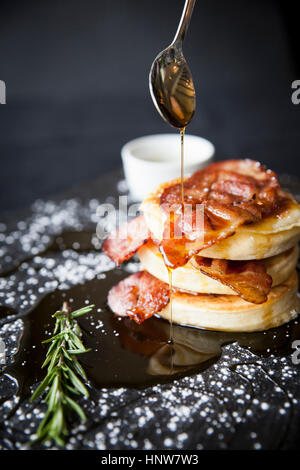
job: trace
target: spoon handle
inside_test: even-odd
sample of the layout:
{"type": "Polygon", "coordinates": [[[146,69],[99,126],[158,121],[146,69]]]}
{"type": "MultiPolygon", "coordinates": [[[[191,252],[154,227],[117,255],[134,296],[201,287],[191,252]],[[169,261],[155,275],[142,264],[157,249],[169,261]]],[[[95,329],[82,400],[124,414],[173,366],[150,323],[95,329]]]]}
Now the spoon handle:
{"type": "Polygon", "coordinates": [[[196,0],[186,0],[185,3],[183,11],[178,28],[173,41],[172,44],[179,41],[183,42],[186,33],[189,25],[193,10],[196,0]]]}

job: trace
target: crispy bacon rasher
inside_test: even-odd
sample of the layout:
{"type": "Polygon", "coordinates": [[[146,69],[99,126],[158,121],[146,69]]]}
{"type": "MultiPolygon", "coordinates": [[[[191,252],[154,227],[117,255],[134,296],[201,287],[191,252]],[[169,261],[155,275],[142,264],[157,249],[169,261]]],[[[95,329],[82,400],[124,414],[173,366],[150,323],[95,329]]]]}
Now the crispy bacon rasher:
{"type": "Polygon", "coordinates": [[[266,301],[272,285],[272,278],[267,274],[264,262],[259,260],[253,261],[231,261],[227,260],[206,258],[197,255],[192,258],[192,265],[205,275],[206,275],[233,289],[237,294],[245,300],[252,303],[259,304],[266,301]]]}
{"type": "Polygon", "coordinates": [[[160,206],[169,212],[165,225],[165,232],[161,245],[161,249],[165,262],[169,267],[174,268],[184,265],[192,256],[201,250],[209,247],[234,234],[241,225],[256,222],[280,209],[288,199],[287,195],[282,193],[275,173],[267,169],[258,162],[246,159],[247,160],[231,160],[215,163],[204,169],[196,172],[184,182],[184,203],[196,208],[196,205],[202,205],[204,225],[202,246],[197,245],[197,250],[187,248],[190,242],[195,239],[196,222],[193,218],[196,214],[196,210],[192,211],[192,217],[186,223],[185,210],[181,202],[181,187],[180,183],[167,187],[160,196],[160,206]],[[177,208],[172,213],[171,207],[177,208]],[[181,230],[182,237],[177,237],[181,230]],[[177,233],[176,237],[171,235],[177,233]]]}
{"type": "Polygon", "coordinates": [[[127,316],[139,323],[141,323],[148,318],[161,311],[169,302],[169,286],[145,271],[141,271],[133,274],[121,281],[109,291],[108,298],[108,304],[113,312],[120,316],[127,316]]]}
{"type": "Polygon", "coordinates": [[[135,254],[137,250],[147,242],[150,236],[144,217],[142,215],[133,219],[128,223],[123,225],[106,239],[103,244],[102,249],[106,255],[110,258],[119,266],[124,261],[131,258],[135,254]]]}
{"type": "MultiPolygon", "coordinates": [[[[206,204],[209,201],[217,201],[224,205],[224,212],[229,205],[235,207],[236,214],[240,215],[239,205],[246,202],[250,203],[245,210],[249,210],[250,206],[256,207],[259,206],[259,212],[255,216],[250,213],[249,218],[253,223],[258,218],[272,210],[278,201],[280,188],[276,174],[272,171],[267,169],[258,162],[248,159],[243,160],[230,160],[214,163],[207,167],[196,172],[184,182],[185,203],[190,203],[195,204],[202,203],[206,204]]],[[[160,204],[171,204],[181,203],[181,185],[178,183],[165,189],[160,198],[160,204]]]]}

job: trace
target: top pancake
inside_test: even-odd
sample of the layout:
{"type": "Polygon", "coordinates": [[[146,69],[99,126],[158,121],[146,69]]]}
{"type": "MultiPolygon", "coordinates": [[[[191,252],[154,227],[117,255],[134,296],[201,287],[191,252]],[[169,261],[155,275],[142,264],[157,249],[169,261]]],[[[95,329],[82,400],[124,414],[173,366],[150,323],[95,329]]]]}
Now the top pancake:
{"type": "MultiPolygon", "coordinates": [[[[249,223],[238,227],[233,235],[207,248],[201,250],[201,256],[212,258],[235,260],[243,260],[262,259],[276,255],[283,252],[296,245],[300,238],[300,205],[292,198],[285,208],[278,214],[267,216],[260,221],[255,223],[249,223]]],[[[181,181],[178,179],[162,184],[142,202],[141,207],[152,238],[156,243],[160,243],[163,239],[164,227],[166,219],[166,215],[159,202],[164,190],[181,181]]],[[[191,249],[197,249],[202,246],[202,240],[196,240],[189,244],[191,249]]]]}

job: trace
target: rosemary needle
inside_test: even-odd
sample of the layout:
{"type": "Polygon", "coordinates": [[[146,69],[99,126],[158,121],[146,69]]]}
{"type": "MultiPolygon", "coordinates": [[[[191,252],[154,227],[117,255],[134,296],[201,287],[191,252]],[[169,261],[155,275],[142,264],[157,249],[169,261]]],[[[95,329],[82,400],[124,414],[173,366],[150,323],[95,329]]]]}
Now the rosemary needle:
{"type": "Polygon", "coordinates": [[[61,311],[57,311],[53,316],[56,320],[52,337],[42,342],[45,343],[50,343],[42,368],[47,367],[47,373],[44,379],[36,389],[31,398],[31,402],[46,393],[45,400],[47,406],[47,410],[43,419],[38,428],[36,436],[32,442],[40,441],[44,443],[48,441],[54,440],[58,446],[63,446],[68,432],[68,419],[72,412],[76,413],[82,421],[87,420],[84,412],[75,399],[80,396],[89,397],[88,392],[83,382],[86,380],[86,374],[77,359],[77,355],[88,352],[90,349],[86,349],[80,339],[81,331],[76,319],[81,316],[90,312],[94,307],[94,305],[89,305],[75,311],[71,312],[66,301],[64,302],[61,311]]]}

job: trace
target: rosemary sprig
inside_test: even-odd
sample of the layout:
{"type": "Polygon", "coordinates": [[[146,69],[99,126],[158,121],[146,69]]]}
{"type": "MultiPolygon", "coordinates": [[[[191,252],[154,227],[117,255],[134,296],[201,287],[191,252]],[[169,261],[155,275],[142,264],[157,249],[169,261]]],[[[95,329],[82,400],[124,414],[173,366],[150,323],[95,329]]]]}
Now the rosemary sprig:
{"type": "Polygon", "coordinates": [[[48,366],[46,375],[31,397],[31,401],[35,400],[46,392],[45,401],[47,404],[47,410],[43,419],[38,428],[36,437],[33,442],[40,441],[44,443],[48,441],[54,440],[58,446],[64,446],[65,437],[68,435],[68,418],[71,412],[75,412],[83,422],[87,419],[82,409],[74,399],[81,395],[86,397],[90,396],[83,382],[86,380],[86,375],[82,367],[78,361],[76,355],[88,352],[90,349],[86,349],[80,339],[81,331],[76,319],[81,316],[90,312],[94,307],[94,305],[89,305],[78,310],[71,312],[65,301],[61,311],[57,311],[53,316],[56,320],[52,337],[42,342],[45,343],[50,343],[42,368],[48,366]]]}

